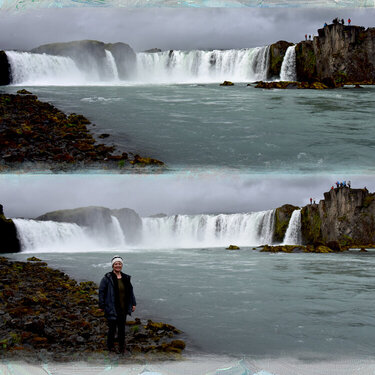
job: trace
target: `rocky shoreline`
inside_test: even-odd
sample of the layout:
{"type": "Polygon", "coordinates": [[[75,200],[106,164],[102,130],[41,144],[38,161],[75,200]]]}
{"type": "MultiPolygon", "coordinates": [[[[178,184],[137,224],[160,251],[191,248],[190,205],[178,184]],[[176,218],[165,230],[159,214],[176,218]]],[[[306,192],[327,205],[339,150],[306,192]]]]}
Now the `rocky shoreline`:
{"type": "Polygon", "coordinates": [[[68,116],[49,103],[39,101],[37,97],[25,90],[20,90],[17,95],[7,94],[0,94],[0,171],[7,172],[11,170],[28,169],[33,171],[46,169],[57,171],[101,168],[113,170],[119,170],[136,166],[144,167],[145,166],[162,167],[164,163],[156,159],[144,157],[124,152],[118,154],[114,146],[97,143],[87,126],[92,124],[88,119],[81,115],[73,113],[68,116]]]}
{"type": "Polygon", "coordinates": [[[178,329],[168,324],[135,318],[128,318],[126,333],[127,347],[131,354],[125,357],[106,351],[106,340],[107,324],[102,311],[98,309],[97,294],[98,286],[90,281],[78,283],[63,272],[47,267],[47,264],[34,257],[29,258],[27,262],[11,261],[4,257],[0,257],[0,360],[21,358],[29,362],[68,361],[117,359],[131,360],[152,359],[179,359],[185,347],[185,342],[175,337],[182,333],[178,329]]]}

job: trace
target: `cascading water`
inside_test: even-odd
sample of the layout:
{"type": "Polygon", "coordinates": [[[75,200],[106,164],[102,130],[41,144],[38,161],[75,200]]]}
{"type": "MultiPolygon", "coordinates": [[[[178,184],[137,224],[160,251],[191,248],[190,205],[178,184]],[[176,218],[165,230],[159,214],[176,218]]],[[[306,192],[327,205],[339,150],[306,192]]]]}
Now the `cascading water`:
{"type": "Polygon", "coordinates": [[[294,210],[292,214],[284,237],[283,244],[286,245],[296,245],[301,244],[302,240],[301,229],[301,209],[297,209],[299,210],[294,210]]]}
{"type": "MultiPolygon", "coordinates": [[[[212,247],[223,247],[233,244],[244,246],[250,246],[266,244],[271,244],[274,230],[274,210],[242,214],[196,215],[177,215],[164,217],[142,218],[142,238],[136,247],[143,248],[189,248],[212,247]]],[[[121,249],[129,248],[119,221],[115,216],[111,216],[111,223],[99,228],[80,227],[76,224],[20,219],[14,219],[21,245],[22,251],[33,252],[53,252],[57,251],[76,252],[121,249]]]]}
{"type": "Polygon", "coordinates": [[[81,227],[75,224],[67,223],[61,223],[50,221],[42,221],[19,219],[13,219],[17,229],[18,237],[20,241],[22,251],[34,252],[39,252],[48,251],[52,252],[61,251],[65,251],[69,248],[73,251],[87,250],[95,248],[95,244],[93,240],[91,240],[84,228],[81,227]]]}
{"type": "Polygon", "coordinates": [[[186,51],[167,51],[156,53],[137,53],[137,71],[136,80],[141,82],[162,83],[205,82],[218,82],[226,80],[241,82],[263,80],[267,80],[267,75],[269,63],[269,46],[237,50],[224,50],[204,51],[200,50],[186,51]]]}
{"type": "Polygon", "coordinates": [[[13,84],[34,85],[82,85],[87,81],[84,73],[80,71],[74,61],[68,57],[55,56],[43,54],[37,54],[25,52],[5,51],[10,64],[13,84]]]}
{"type": "Polygon", "coordinates": [[[69,57],[56,56],[24,52],[6,51],[12,74],[12,84],[21,85],[81,85],[104,84],[109,85],[128,84],[132,82],[145,84],[150,83],[209,83],[221,82],[225,80],[240,82],[263,80],[267,79],[269,63],[269,46],[235,50],[224,50],[204,51],[200,50],[186,51],[168,51],[156,53],[138,53],[135,72],[130,81],[123,81],[119,79],[118,67],[111,51],[105,50],[105,59],[98,61],[92,56],[88,56],[85,64],[78,63],[69,57]]]}
{"type": "Polygon", "coordinates": [[[86,227],[82,227],[72,223],[63,223],[51,221],[43,221],[20,219],[13,219],[17,229],[17,233],[21,244],[21,250],[28,252],[80,252],[93,251],[112,250],[115,248],[122,248],[126,246],[125,238],[119,222],[117,218],[112,215],[112,222],[110,226],[100,231],[91,229],[86,227]]]}
{"type": "Polygon", "coordinates": [[[114,242],[117,243],[122,247],[126,246],[126,243],[124,234],[118,219],[114,216],[111,216],[112,221],[112,225],[113,231],[114,242]]]}
{"type": "Polygon", "coordinates": [[[280,80],[283,81],[295,81],[297,80],[296,67],[296,60],[295,45],[291,46],[290,45],[286,51],[282,64],[280,72],[280,80]]]}
{"type": "Polygon", "coordinates": [[[259,245],[272,242],[273,230],[273,222],[274,211],[265,211],[243,214],[197,215],[178,215],[159,218],[143,218],[143,238],[142,245],[146,247],[149,246],[160,248],[185,248],[208,247],[222,247],[231,244],[246,246],[259,245]]]}
{"type": "Polygon", "coordinates": [[[119,76],[117,66],[114,58],[111,52],[105,49],[107,64],[109,72],[109,80],[112,80],[119,81],[119,76]]]}

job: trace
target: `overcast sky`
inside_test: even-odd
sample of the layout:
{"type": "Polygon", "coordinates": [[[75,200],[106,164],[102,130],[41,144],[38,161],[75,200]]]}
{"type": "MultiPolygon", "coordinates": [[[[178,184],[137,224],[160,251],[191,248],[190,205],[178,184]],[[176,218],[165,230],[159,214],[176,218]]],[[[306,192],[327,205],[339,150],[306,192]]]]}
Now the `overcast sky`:
{"type": "Polygon", "coordinates": [[[336,180],[348,179],[352,181],[352,187],[361,189],[365,186],[371,191],[375,191],[375,176],[295,175],[240,175],[224,173],[207,174],[125,175],[99,175],[95,174],[77,175],[0,175],[0,195],[5,214],[9,217],[25,217],[32,218],[53,210],[74,208],[93,205],[111,208],[121,208],[126,207],[134,209],[140,214],[144,216],[160,213],[173,214],[224,213],[237,213],[272,209],[287,203],[302,206],[306,205],[311,197],[318,201],[323,198],[323,193],[329,190],[336,180]]]}
{"type": "Polygon", "coordinates": [[[39,9],[16,12],[0,10],[0,50],[18,49],[27,50],[42,44],[84,39],[93,39],[108,42],[124,42],[129,44],[137,51],[157,47],[163,50],[174,49],[221,49],[251,47],[266,45],[279,40],[298,42],[303,39],[305,34],[316,34],[316,30],[337,16],[346,20],[349,16],[354,24],[367,27],[375,26],[375,9],[324,8],[320,9],[302,8],[142,8],[135,9],[115,8],[54,8],[52,9],[39,9]]]}

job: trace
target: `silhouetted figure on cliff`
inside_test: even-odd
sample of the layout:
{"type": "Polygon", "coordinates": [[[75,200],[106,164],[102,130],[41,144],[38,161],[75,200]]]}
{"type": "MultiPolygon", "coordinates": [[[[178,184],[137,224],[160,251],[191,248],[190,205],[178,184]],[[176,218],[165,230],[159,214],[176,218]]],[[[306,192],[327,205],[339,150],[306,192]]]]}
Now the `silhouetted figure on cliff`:
{"type": "Polygon", "coordinates": [[[349,17],[348,21],[348,25],[352,24],[351,23],[351,19],[349,17]]]}

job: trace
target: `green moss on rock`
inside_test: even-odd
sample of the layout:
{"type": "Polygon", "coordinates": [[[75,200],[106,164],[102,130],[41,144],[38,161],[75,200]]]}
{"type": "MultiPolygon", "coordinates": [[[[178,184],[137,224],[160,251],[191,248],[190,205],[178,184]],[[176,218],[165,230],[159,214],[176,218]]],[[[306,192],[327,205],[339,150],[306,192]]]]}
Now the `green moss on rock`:
{"type": "Polygon", "coordinates": [[[275,210],[275,221],[274,236],[273,240],[276,242],[282,242],[284,238],[291,216],[294,210],[299,209],[299,207],[287,204],[280,207],[275,210]]]}

